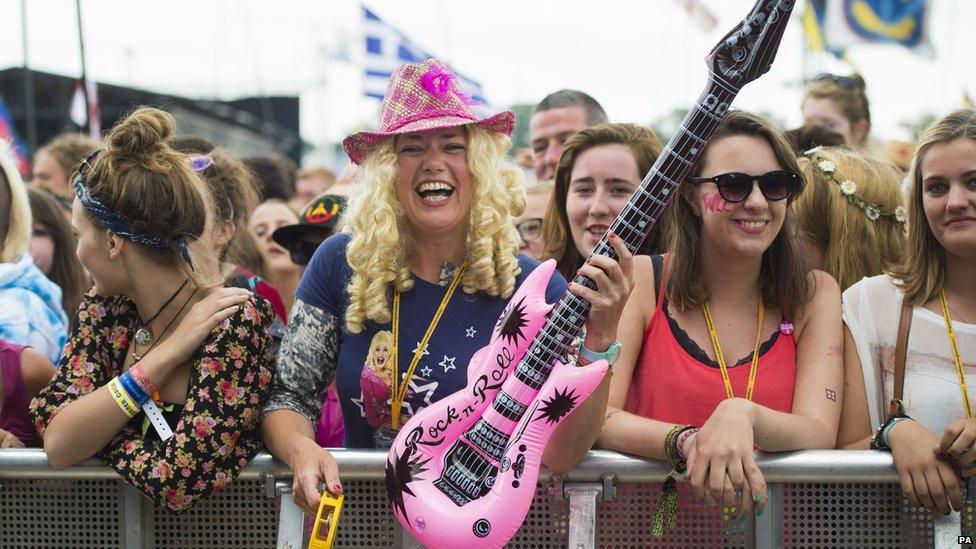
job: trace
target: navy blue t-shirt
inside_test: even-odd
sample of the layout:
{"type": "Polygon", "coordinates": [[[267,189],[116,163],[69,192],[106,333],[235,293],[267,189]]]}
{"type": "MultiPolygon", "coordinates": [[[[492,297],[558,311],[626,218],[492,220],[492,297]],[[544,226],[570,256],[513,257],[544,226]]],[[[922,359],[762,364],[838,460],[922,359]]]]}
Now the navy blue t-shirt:
{"type": "MultiPolygon", "coordinates": [[[[345,446],[352,448],[390,447],[396,433],[391,430],[390,346],[392,342],[391,323],[380,325],[367,320],[360,334],[352,334],[345,329],[344,317],[349,298],[346,290],[352,274],[346,259],[346,248],[350,239],[349,234],[338,234],[329,238],[318,248],[297,290],[296,298],[336,316],[343,328],[340,339],[336,381],[345,424],[345,446]]],[[[466,294],[460,284],[447,306],[416,368],[400,413],[400,426],[420,409],[465,387],[467,365],[474,353],[488,342],[491,332],[507,301],[480,293],[466,294]]],[[[447,286],[433,284],[413,276],[414,287],[400,296],[400,312],[398,374],[402,379],[426,330],[447,290],[447,286]]],[[[561,298],[567,287],[566,280],[555,270],[547,288],[547,301],[552,303],[561,298]]],[[[519,253],[518,260],[521,271],[516,280],[516,289],[539,262],[519,253]]]]}

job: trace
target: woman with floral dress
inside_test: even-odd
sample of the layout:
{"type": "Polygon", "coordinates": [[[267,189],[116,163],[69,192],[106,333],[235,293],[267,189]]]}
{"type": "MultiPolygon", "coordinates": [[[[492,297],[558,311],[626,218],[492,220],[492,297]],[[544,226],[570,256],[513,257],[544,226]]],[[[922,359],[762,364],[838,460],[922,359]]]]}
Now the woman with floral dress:
{"type": "Polygon", "coordinates": [[[268,346],[268,328],[275,316],[270,304],[245,289],[222,287],[222,280],[201,280],[208,259],[196,251],[196,271],[186,245],[203,235],[209,197],[189,158],[172,150],[166,142],[173,133],[173,117],[157,109],[140,109],[113,128],[105,147],[83,163],[74,182],[76,194],[71,225],[78,238],[77,256],[92,276],[94,288],[85,296],[54,380],[31,404],[33,419],[51,465],[60,470],[97,454],[160,507],[182,512],[208,493],[225,488],[261,447],[258,425],[259,411],[270,385],[273,359],[268,346]]]}

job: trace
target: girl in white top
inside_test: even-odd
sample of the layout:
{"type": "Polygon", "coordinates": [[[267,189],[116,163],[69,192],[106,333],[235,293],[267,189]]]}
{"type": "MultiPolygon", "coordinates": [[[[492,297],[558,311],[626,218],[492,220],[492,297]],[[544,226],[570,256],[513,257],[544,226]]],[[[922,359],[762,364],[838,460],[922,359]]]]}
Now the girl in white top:
{"type": "Polygon", "coordinates": [[[961,507],[960,476],[968,476],[976,459],[976,427],[971,408],[976,391],[976,111],[970,109],[953,112],[927,128],[920,139],[909,176],[908,205],[908,251],[905,262],[890,274],[863,279],[844,292],[846,394],[838,439],[838,447],[868,449],[873,429],[884,422],[894,391],[895,349],[902,302],[906,299],[914,306],[908,340],[902,403],[908,419],[889,424],[882,437],[875,439],[891,450],[905,496],[910,503],[943,513],[961,507]]]}

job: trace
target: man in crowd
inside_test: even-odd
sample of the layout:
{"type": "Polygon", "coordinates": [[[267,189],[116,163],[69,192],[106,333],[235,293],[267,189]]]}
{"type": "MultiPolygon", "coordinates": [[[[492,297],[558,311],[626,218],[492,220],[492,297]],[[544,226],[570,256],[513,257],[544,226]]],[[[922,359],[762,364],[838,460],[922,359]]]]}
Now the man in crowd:
{"type": "Polygon", "coordinates": [[[608,121],[607,115],[601,105],[593,98],[587,94],[576,90],[564,89],[549,94],[534,108],[530,123],[530,140],[533,153],[533,165],[537,181],[554,179],[557,164],[562,152],[564,142],[576,132],[608,121]]]}
{"type": "Polygon", "coordinates": [[[331,187],[336,182],[335,174],[327,168],[322,167],[309,168],[297,170],[294,189],[291,201],[292,206],[296,211],[300,211],[313,200],[331,187]]]}

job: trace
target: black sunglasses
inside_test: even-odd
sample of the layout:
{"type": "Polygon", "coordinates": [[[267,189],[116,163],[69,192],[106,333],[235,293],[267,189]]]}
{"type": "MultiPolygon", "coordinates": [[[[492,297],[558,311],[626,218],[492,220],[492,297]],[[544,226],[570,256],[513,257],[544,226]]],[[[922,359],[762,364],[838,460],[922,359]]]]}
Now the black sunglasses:
{"type": "Polygon", "coordinates": [[[732,203],[743,202],[751,194],[753,187],[753,181],[758,181],[760,191],[767,200],[778,201],[789,198],[799,180],[799,175],[793,172],[784,170],[777,170],[756,176],[735,172],[722,174],[708,178],[692,178],[692,183],[698,185],[709,182],[715,183],[722,198],[726,201],[732,203]]]}
{"type": "Polygon", "coordinates": [[[812,78],[811,82],[817,82],[827,80],[831,81],[838,85],[841,89],[852,90],[863,88],[863,84],[859,80],[849,77],[836,75],[828,73],[821,73],[812,78]]]}

